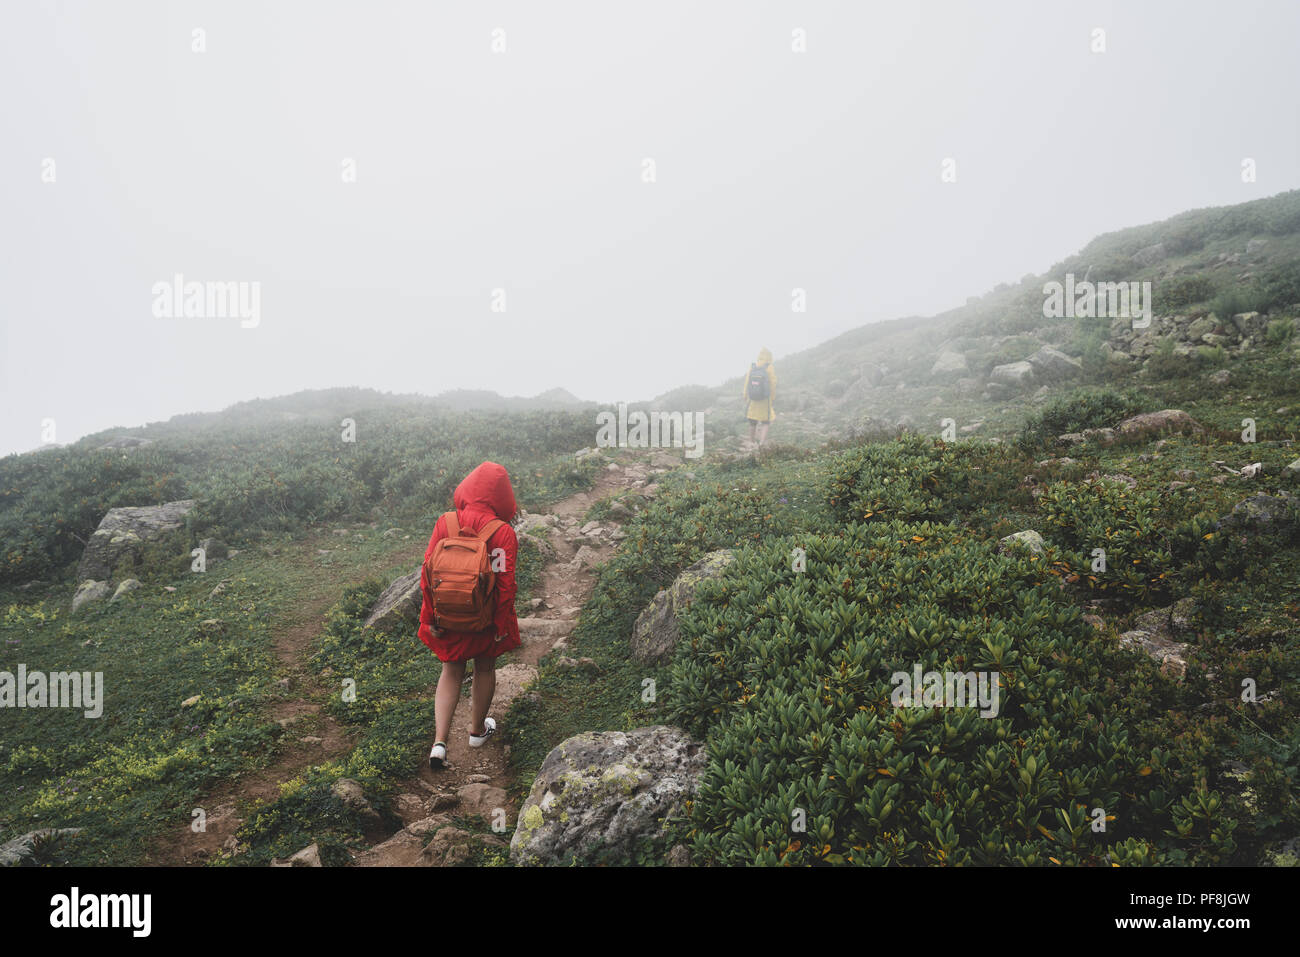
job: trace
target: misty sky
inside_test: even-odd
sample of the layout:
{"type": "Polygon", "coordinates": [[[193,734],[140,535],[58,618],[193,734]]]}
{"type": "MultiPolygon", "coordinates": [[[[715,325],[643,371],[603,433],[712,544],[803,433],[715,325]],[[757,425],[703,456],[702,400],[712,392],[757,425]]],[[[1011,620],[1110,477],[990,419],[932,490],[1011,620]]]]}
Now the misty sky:
{"type": "Polygon", "coordinates": [[[1097,234],[1195,208],[1241,202],[1299,187],[1300,4],[1293,2],[968,3],[736,2],[34,2],[7,0],[0,9],[0,338],[4,354],[0,455],[41,445],[41,420],[55,419],[58,440],[304,389],[356,385],[403,393],[479,387],[522,396],[560,385],[597,402],[647,398],[689,382],[712,384],[742,373],[761,344],[781,357],[865,322],[940,311],[1069,256],[1097,234]],[[187,280],[260,282],[260,324],[245,329],[238,318],[155,317],[153,285],[180,272],[187,280]],[[1256,159],[1258,182],[1241,182],[1241,158],[1256,159]],[[793,288],[806,289],[808,313],[791,313],[793,288]],[[956,159],[957,183],[940,182],[944,158],[956,159]],[[1104,28],[1106,53],[1090,52],[1093,28],[1104,28]],[[506,313],[492,312],[493,289],[505,289],[506,313]],[[792,52],[793,30],[806,31],[806,53],[792,52]],[[644,183],[644,159],[654,160],[656,182],[644,183]],[[355,161],[355,182],[344,182],[344,160],[355,161]]]}

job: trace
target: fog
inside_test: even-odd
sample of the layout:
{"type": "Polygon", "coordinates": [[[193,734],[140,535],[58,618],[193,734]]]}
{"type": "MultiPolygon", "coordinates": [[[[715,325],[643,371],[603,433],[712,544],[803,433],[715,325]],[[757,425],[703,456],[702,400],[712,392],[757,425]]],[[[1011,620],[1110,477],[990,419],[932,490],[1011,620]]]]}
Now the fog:
{"type": "Polygon", "coordinates": [[[761,345],[782,357],[866,322],[938,312],[1063,259],[1100,233],[1198,208],[1242,202],[1300,186],[1298,5],[1292,2],[996,3],[627,3],[158,2],[6,3],[0,13],[0,274],[5,415],[0,420],[0,454],[40,446],[43,420],[53,419],[61,444],[88,433],[305,389],[351,385],[429,394],[460,387],[527,396],[557,386],[602,403],[648,398],[685,383],[714,384],[741,373],[761,345]],[[157,287],[180,276],[190,281],[258,284],[258,316],[159,315],[157,287]],[[1242,159],[1255,160],[1257,181],[1242,182],[1242,159]],[[806,313],[791,310],[794,289],[805,291],[806,313]]]}

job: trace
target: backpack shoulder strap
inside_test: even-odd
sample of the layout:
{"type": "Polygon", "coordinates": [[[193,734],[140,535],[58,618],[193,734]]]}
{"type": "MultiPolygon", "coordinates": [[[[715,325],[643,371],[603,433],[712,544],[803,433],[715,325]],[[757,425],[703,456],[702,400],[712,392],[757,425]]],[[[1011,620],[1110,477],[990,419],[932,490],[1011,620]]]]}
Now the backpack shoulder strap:
{"type": "Polygon", "coordinates": [[[476,533],[486,545],[494,532],[501,526],[505,524],[504,520],[494,519],[488,522],[480,529],[476,533]]]}
{"type": "Polygon", "coordinates": [[[458,536],[460,530],[456,510],[445,513],[445,524],[448,538],[453,538],[458,536]]]}

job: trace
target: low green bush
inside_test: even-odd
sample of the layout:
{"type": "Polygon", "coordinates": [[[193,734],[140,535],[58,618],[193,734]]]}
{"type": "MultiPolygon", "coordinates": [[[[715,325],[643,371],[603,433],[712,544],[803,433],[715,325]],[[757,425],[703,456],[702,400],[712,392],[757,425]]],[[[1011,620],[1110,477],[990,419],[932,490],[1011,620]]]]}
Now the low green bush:
{"type": "Polygon", "coordinates": [[[1061,434],[1114,426],[1121,420],[1142,411],[1141,401],[1129,393],[1106,387],[1088,387],[1074,390],[1051,400],[1028,416],[1019,436],[1022,447],[1036,448],[1052,442],[1061,434]]]}
{"type": "Polygon", "coordinates": [[[748,548],[722,578],[703,585],[685,617],[672,676],[674,721],[707,739],[709,765],[692,808],[692,844],[698,860],[719,864],[930,864],[1039,865],[1212,864],[1232,859],[1235,821],[1223,811],[1230,799],[1208,785],[1205,769],[1213,742],[1208,731],[1165,741],[1155,726],[1173,694],[1148,658],[1121,650],[1084,623],[1036,557],[1026,552],[1002,557],[991,541],[954,526],[892,522],[849,525],[836,534],[783,537],[748,548]],[[894,707],[891,675],[919,665],[927,672],[997,671],[1001,687],[997,716],[983,718],[975,708],[894,707]],[[793,571],[789,556],[796,546],[807,553],[806,571],[793,571]]]}

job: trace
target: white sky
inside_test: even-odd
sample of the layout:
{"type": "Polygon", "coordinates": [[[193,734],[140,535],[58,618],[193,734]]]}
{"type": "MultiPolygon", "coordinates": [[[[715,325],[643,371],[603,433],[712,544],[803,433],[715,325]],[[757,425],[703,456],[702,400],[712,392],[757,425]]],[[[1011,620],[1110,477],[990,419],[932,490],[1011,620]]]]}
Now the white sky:
{"type": "Polygon", "coordinates": [[[689,382],[712,384],[741,373],[761,344],[780,357],[865,322],[940,311],[1069,256],[1097,234],[1199,207],[1236,203],[1300,186],[1298,2],[702,2],[46,2],[7,1],[0,11],[0,337],[5,359],[0,454],[40,445],[42,418],[57,421],[57,440],[302,389],[357,385],[398,392],[480,387],[519,396],[562,385],[586,400],[644,399],[689,382]],[[242,329],[238,319],[155,318],[151,287],[178,272],[190,280],[261,282],[261,324],[242,329]],[[791,313],[792,288],[807,289],[808,313],[791,313]],[[1241,183],[1240,161],[1255,158],[1259,181],[1241,183]],[[1089,52],[1093,27],[1106,29],[1106,53],[1089,52]],[[939,181],[944,157],[957,160],[957,183],[939,181]],[[491,312],[492,289],[505,288],[508,312],[491,312]],[[807,53],[791,52],[793,29],[806,30],[807,53]],[[355,158],[357,182],[342,183],[341,163],[355,158]],[[191,52],[193,29],[206,30],[206,53],[191,52]],[[642,183],[642,159],[655,160],[657,182],[642,183]],[[45,159],[55,160],[56,182],[41,182],[45,159]],[[505,31],[506,52],[491,51],[495,28],[505,31]]]}

